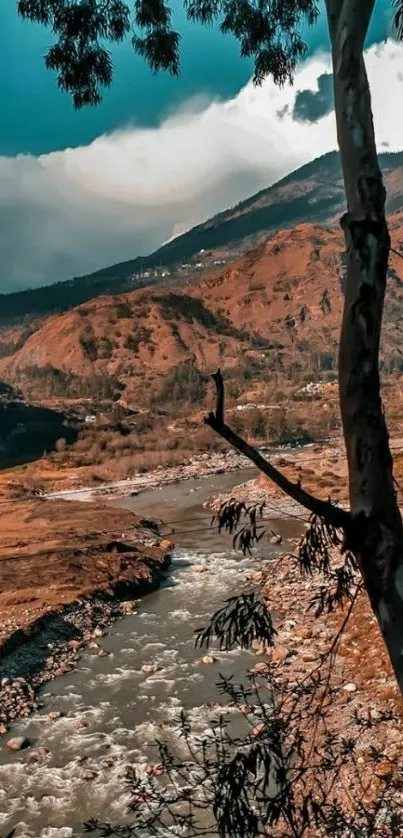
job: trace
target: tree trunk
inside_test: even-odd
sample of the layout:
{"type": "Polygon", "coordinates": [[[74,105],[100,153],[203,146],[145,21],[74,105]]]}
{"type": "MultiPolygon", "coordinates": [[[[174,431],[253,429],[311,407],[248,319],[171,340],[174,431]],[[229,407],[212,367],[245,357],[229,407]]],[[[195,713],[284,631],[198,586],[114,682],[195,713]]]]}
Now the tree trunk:
{"type": "Polygon", "coordinates": [[[348,461],[350,503],[353,523],[349,543],[360,560],[363,577],[389,653],[400,688],[403,693],[403,530],[393,479],[393,464],[380,394],[379,349],[390,242],[385,213],[385,191],[377,157],[369,88],[363,56],[364,43],[375,0],[326,0],[332,48],[337,131],[347,200],[347,211],[341,220],[347,251],[347,286],[339,348],[339,381],[341,414],[348,461]]]}

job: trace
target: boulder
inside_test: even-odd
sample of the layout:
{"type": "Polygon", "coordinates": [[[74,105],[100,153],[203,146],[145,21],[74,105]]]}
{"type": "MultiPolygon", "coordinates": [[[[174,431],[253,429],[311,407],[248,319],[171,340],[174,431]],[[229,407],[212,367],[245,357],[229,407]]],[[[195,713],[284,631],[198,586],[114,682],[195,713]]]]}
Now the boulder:
{"type": "Polygon", "coordinates": [[[301,655],[301,659],[305,662],[315,662],[317,659],[317,655],[314,651],[306,650],[307,651],[303,651],[301,655]]]}
{"type": "Polygon", "coordinates": [[[158,547],[162,549],[165,552],[169,552],[173,550],[174,546],[173,542],[168,539],[161,539],[158,543],[158,547]]]}
{"type": "Polygon", "coordinates": [[[97,772],[93,770],[90,769],[84,770],[81,775],[81,779],[88,781],[94,780],[97,776],[97,772]]]}
{"type": "Polygon", "coordinates": [[[122,602],[121,609],[123,613],[123,614],[128,615],[135,614],[136,612],[134,608],[134,603],[130,601],[122,602]]]}
{"type": "Polygon", "coordinates": [[[28,753],[24,759],[25,764],[35,764],[42,761],[46,756],[49,751],[45,746],[39,746],[35,749],[28,753]]]}
{"type": "Polygon", "coordinates": [[[217,659],[213,656],[209,655],[205,655],[202,659],[201,663],[202,662],[204,664],[213,664],[217,662],[217,659]]]}
{"type": "Polygon", "coordinates": [[[263,675],[267,673],[268,669],[268,664],[263,662],[258,662],[252,667],[250,671],[254,674],[263,675]]]}
{"type": "Polygon", "coordinates": [[[154,674],[158,669],[158,668],[157,664],[146,664],[142,665],[141,670],[144,674],[149,675],[154,674]]]}
{"type": "Polygon", "coordinates": [[[253,712],[253,707],[250,705],[246,704],[245,704],[238,705],[238,711],[245,715],[253,712]]]}
{"type": "Polygon", "coordinates": [[[145,769],[145,771],[148,775],[153,776],[159,776],[165,773],[164,765],[160,764],[148,764],[145,769]]]}
{"type": "Polygon", "coordinates": [[[7,741],[6,745],[9,750],[14,751],[19,751],[29,747],[30,743],[29,739],[24,736],[19,736],[11,738],[7,741]]]}
{"type": "Polygon", "coordinates": [[[259,737],[263,735],[265,731],[265,723],[261,722],[259,723],[253,727],[252,731],[252,735],[255,737],[259,737]]]}
{"type": "Polygon", "coordinates": [[[86,728],[90,725],[89,724],[86,720],[81,719],[77,719],[74,724],[75,728],[79,730],[82,729],[86,728]]]}
{"type": "Polygon", "coordinates": [[[271,662],[279,664],[285,661],[288,655],[288,650],[281,646],[276,646],[273,650],[271,654],[271,662]]]}

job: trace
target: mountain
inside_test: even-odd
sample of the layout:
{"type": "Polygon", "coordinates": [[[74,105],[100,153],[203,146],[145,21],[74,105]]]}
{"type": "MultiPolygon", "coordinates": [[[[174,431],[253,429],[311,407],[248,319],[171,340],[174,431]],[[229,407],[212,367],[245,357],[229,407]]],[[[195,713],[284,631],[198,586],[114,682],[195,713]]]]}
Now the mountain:
{"type": "MultiPolygon", "coordinates": [[[[173,402],[189,401],[200,405],[205,393],[205,374],[220,365],[244,389],[253,381],[267,381],[276,376],[280,379],[310,380],[322,372],[334,370],[344,292],[344,260],[342,234],[337,227],[302,224],[292,229],[283,229],[228,264],[200,277],[191,287],[139,289],[123,295],[103,297],[64,313],[50,315],[27,328],[14,326],[0,332],[0,378],[23,392],[26,398],[41,402],[54,399],[66,402],[70,399],[119,402],[133,409],[157,406],[171,408],[173,402]]],[[[383,333],[383,364],[387,370],[403,370],[403,260],[392,252],[383,333]]],[[[403,212],[390,218],[393,247],[403,253],[403,212]]]]}
{"type": "MultiPolygon", "coordinates": [[[[242,202],[235,207],[219,214],[167,243],[148,256],[117,264],[91,274],[46,287],[0,296],[0,322],[5,324],[32,315],[42,315],[71,308],[101,295],[126,292],[142,286],[175,284],[184,286],[193,285],[202,274],[256,246],[277,230],[292,227],[302,222],[319,223],[334,223],[344,208],[344,193],[338,152],[331,152],[302,167],[268,188],[242,202]]],[[[403,207],[403,152],[379,154],[388,195],[388,212],[392,214],[403,207]]]]}

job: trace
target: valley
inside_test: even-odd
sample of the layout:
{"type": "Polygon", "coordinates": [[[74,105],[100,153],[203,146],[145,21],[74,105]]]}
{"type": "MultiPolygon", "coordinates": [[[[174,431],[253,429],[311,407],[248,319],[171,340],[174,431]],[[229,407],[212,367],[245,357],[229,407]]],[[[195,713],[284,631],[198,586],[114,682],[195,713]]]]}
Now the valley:
{"type": "MultiPolygon", "coordinates": [[[[215,662],[240,677],[252,662],[251,653],[215,651],[205,662],[194,648],[193,625],[246,583],[263,584],[267,605],[278,615],[278,648],[252,650],[275,667],[285,661],[293,677],[304,677],[328,645],[329,632],[338,630],[344,613],[330,616],[311,630],[310,595],[319,589],[319,579],[303,583],[292,561],[279,564],[283,549],[290,560],[310,517],[214,435],[202,420],[216,399],[210,374],[220,367],[225,378],[227,423],[263,451],[290,479],[324,499],[347,504],[347,467],[340,427],[337,376],[338,339],[345,288],[345,264],[342,235],[337,222],[343,199],[338,158],[332,153],[164,246],[147,260],[135,260],[68,283],[9,296],[0,315],[0,734],[27,738],[26,754],[0,752],[0,778],[12,773],[15,793],[9,805],[0,788],[0,825],[19,834],[47,835],[81,836],[83,818],[96,815],[124,817],[125,796],[118,793],[120,779],[132,764],[145,771],[154,764],[153,742],[161,729],[171,738],[177,713],[185,706],[203,733],[220,707],[215,688],[215,662]],[[235,553],[231,538],[211,530],[211,518],[219,503],[231,497],[246,503],[265,503],[268,533],[250,559],[235,553]],[[26,783],[30,793],[25,807],[22,791],[26,783]],[[41,793],[45,775],[49,793],[41,793]]],[[[390,431],[397,483],[403,479],[403,155],[381,155],[388,191],[392,243],[381,352],[383,398],[390,431]]],[[[396,709],[396,687],[366,599],[362,598],[345,637],[334,673],[333,729],[348,725],[370,689],[374,709],[386,707],[390,722],[396,709]],[[357,657],[369,654],[358,674],[357,657]]],[[[388,725],[383,742],[387,753],[394,754],[393,724],[388,725]]]]}
{"type": "MultiPolygon", "coordinates": [[[[36,479],[38,488],[48,489],[73,478],[77,485],[123,479],[143,470],[176,465],[202,451],[221,450],[222,446],[202,421],[214,398],[210,374],[220,366],[226,379],[227,409],[235,427],[255,442],[280,443],[326,438],[337,430],[339,422],[336,376],[338,340],[343,299],[344,266],[341,232],[335,227],[305,224],[290,230],[280,230],[262,244],[226,265],[202,275],[192,287],[148,288],[121,295],[101,297],[68,312],[31,321],[29,331],[24,323],[0,328],[0,378],[3,382],[5,408],[10,401],[22,411],[47,411],[58,420],[58,431],[42,442],[46,456],[20,468],[15,475],[23,484],[36,479]]],[[[403,316],[403,224],[400,212],[390,217],[393,244],[382,341],[381,360],[385,402],[393,433],[401,434],[403,316]]],[[[33,426],[19,420],[19,444],[28,438],[33,448],[33,426]]],[[[3,425],[3,448],[11,436],[3,425]]]]}

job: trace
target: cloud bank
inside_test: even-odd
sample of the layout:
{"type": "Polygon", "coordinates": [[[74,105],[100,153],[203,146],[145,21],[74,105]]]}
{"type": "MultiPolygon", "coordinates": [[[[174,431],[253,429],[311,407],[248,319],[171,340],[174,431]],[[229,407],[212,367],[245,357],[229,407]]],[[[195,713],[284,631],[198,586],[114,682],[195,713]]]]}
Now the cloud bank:
{"type": "MultiPolygon", "coordinates": [[[[0,291],[8,291],[60,281],[150,252],[171,237],[235,203],[317,156],[336,147],[335,125],[329,91],[330,57],[320,53],[298,70],[294,86],[279,90],[269,80],[259,89],[248,83],[233,100],[222,102],[194,102],[165,121],[159,128],[150,130],[127,129],[98,139],[88,146],[65,150],[38,157],[26,155],[0,158],[0,291]]],[[[399,103],[403,90],[403,46],[389,41],[367,50],[366,61],[370,79],[378,146],[399,151],[403,146],[399,103]]]]}

